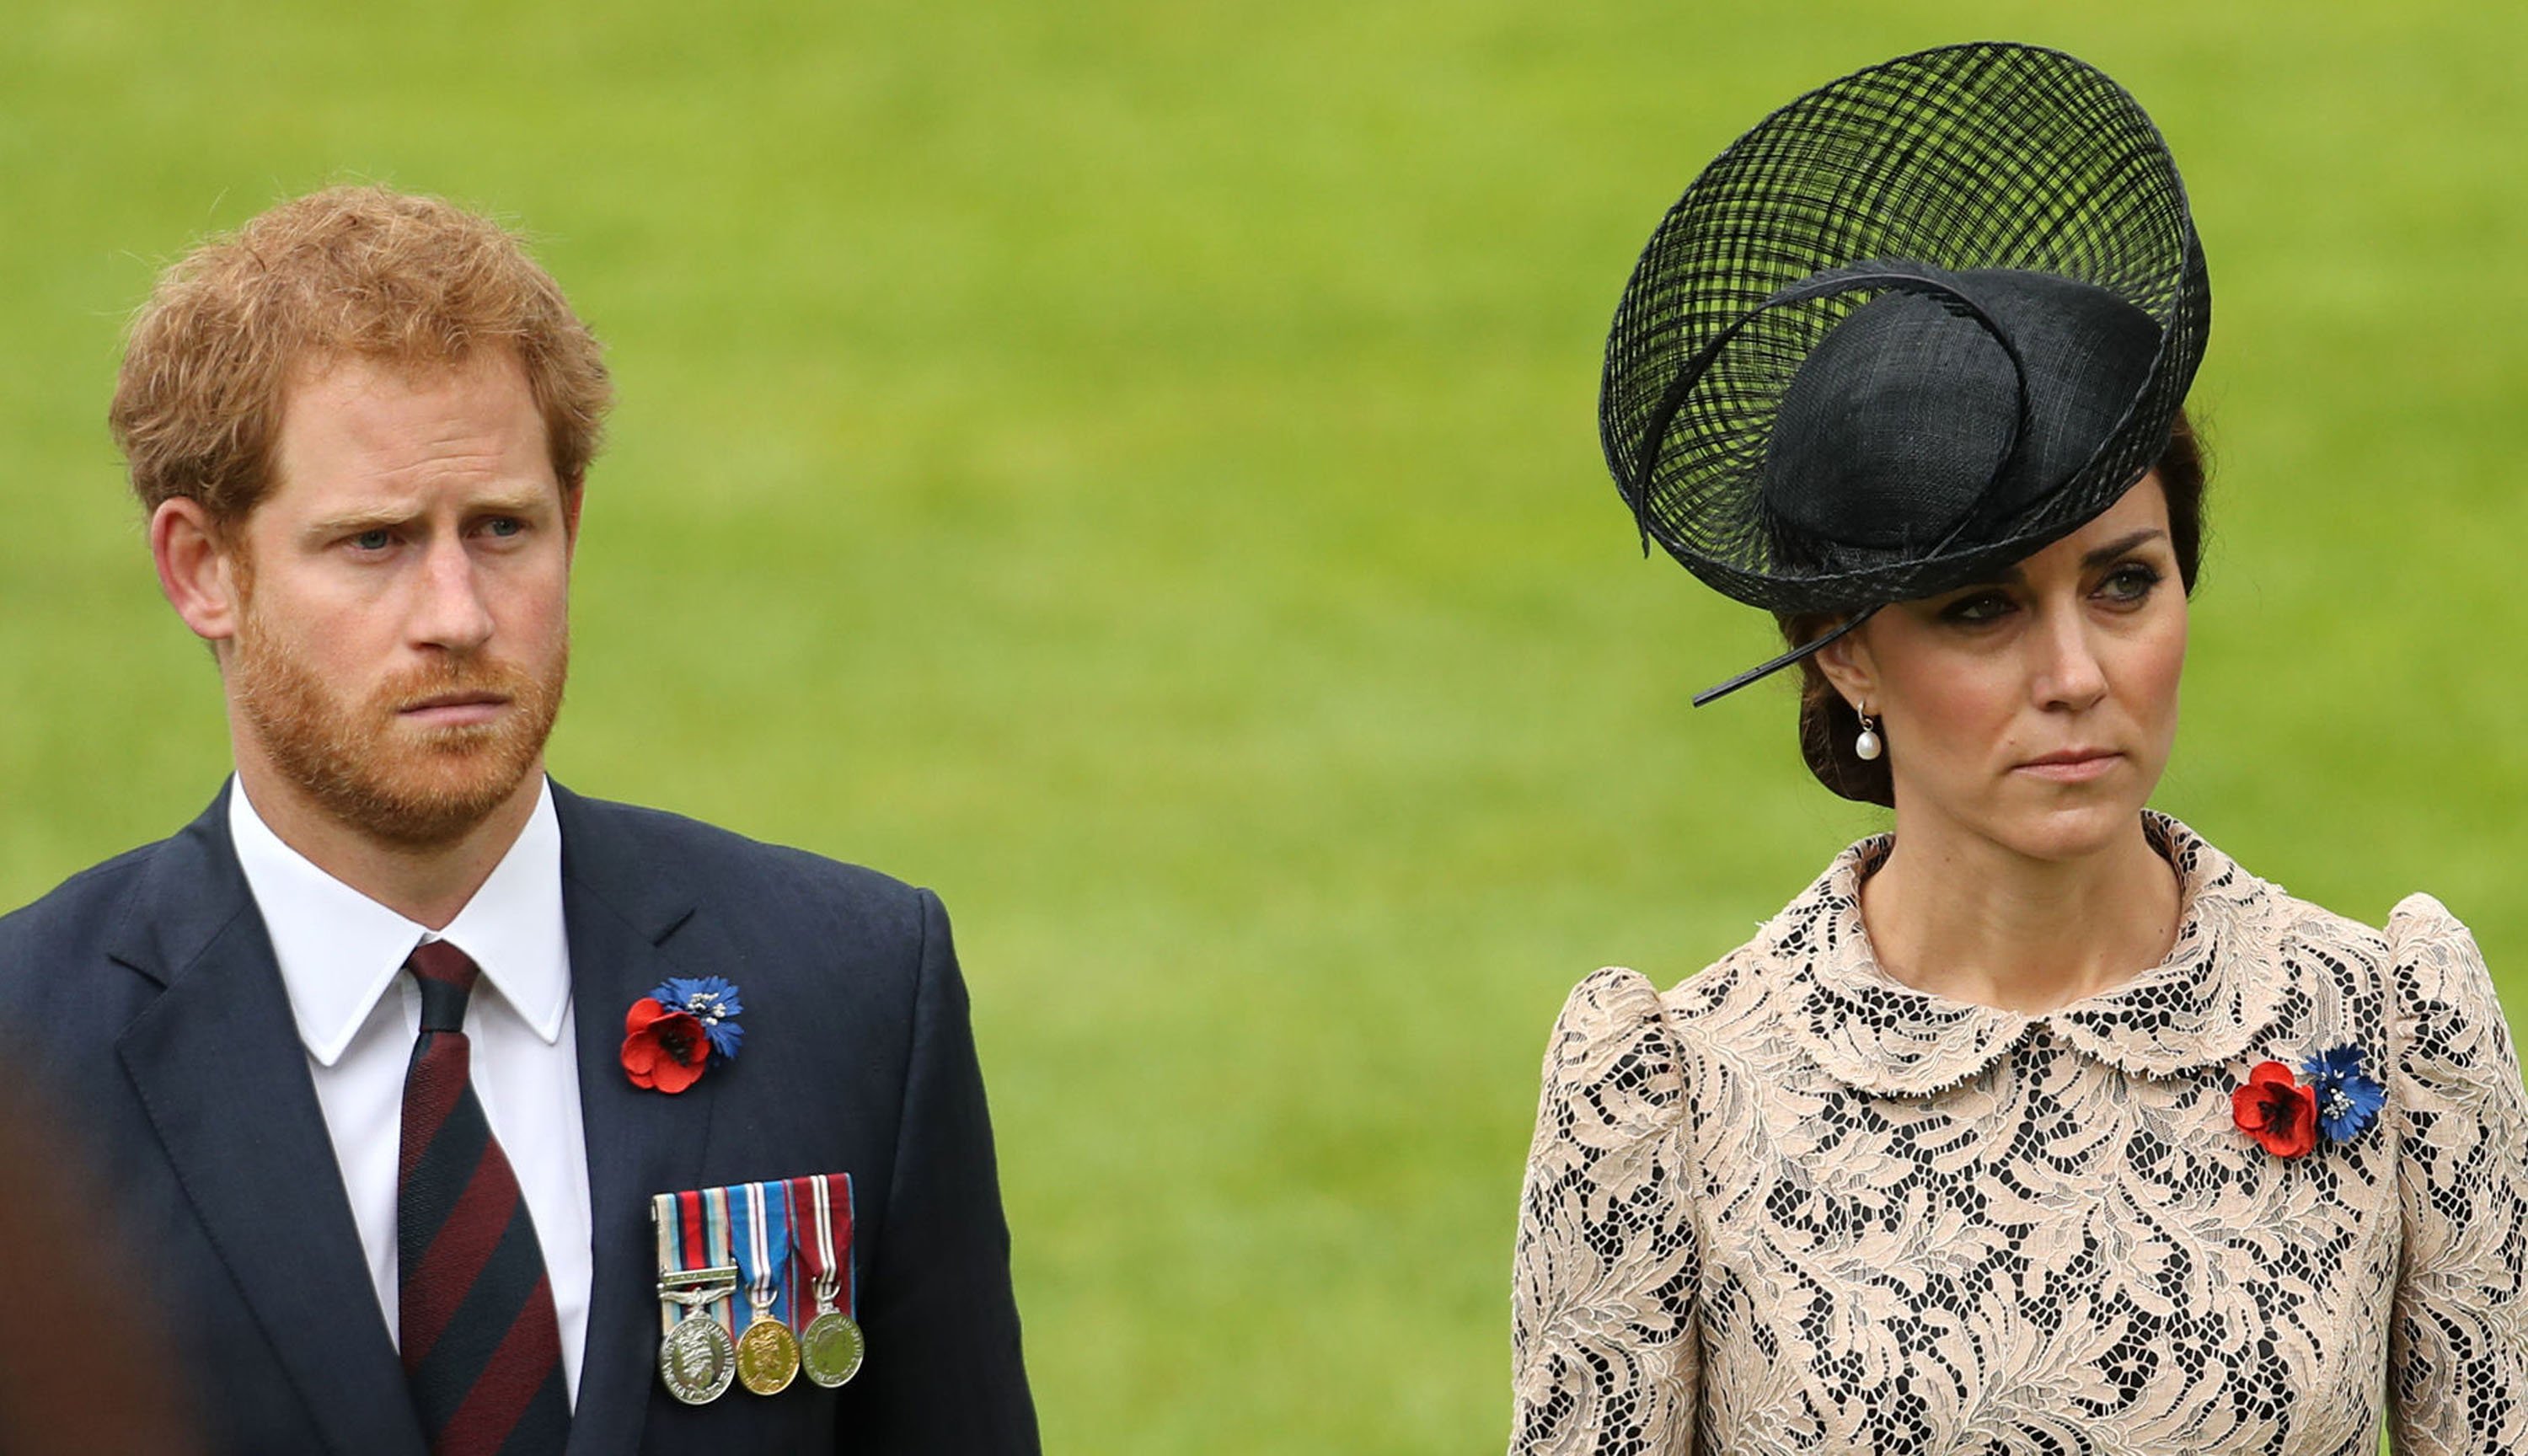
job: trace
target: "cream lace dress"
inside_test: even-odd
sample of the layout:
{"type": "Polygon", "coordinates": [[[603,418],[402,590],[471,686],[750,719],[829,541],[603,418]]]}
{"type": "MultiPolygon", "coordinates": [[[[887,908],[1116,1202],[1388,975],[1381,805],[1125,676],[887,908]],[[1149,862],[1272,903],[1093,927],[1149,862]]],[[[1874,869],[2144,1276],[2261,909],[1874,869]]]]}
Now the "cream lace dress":
{"type": "Polygon", "coordinates": [[[1745,946],[1664,995],[1629,969],[1599,970],[1574,989],[1553,1034],[1522,1203],[1514,1292],[1515,1452],[2371,1453],[2384,1416],[2401,1451],[2528,1452],[2528,1177],[2521,1077],[2488,972],[2466,929],[2426,895],[2397,905],[2384,934],[2298,900],[2248,874],[2175,820],[2148,814],[2145,826],[2182,877],[2182,928],[2165,962],[2114,990],[2034,1018],[1912,991],[1874,965],[1858,910],[1859,882],[1888,852],[1885,837],[1857,844],[1745,946]],[[2235,1125],[2231,1093],[2254,1065],[2348,1043],[2361,1047],[2388,1104],[2361,1134],[2291,1160],[2271,1155],[2235,1125]]]}

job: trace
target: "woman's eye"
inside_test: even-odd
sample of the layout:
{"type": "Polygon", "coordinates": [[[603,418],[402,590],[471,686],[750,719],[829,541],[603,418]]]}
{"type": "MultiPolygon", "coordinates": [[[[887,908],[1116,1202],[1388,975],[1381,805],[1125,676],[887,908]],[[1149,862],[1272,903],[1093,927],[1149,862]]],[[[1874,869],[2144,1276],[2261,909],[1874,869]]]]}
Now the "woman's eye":
{"type": "Polygon", "coordinates": [[[1967,624],[1988,622],[2004,615],[2013,607],[2009,598],[1998,591],[1972,595],[1951,603],[1940,612],[1943,620],[1967,624]]]}
{"type": "Polygon", "coordinates": [[[2101,592],[2112,599],[2127,602],[2139,601],[2148,596],[2161,579],[2157,570],[2140,563],[2128,563],[2112,571],[2102,585],[2101,592]]]}

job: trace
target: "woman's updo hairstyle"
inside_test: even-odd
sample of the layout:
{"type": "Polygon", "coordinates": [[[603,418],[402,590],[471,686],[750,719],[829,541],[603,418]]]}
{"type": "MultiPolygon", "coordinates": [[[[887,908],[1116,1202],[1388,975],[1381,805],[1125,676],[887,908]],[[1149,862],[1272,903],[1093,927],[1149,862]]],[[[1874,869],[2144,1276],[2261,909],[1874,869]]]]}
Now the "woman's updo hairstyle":
{"type": "MultiPolygon", "coordinates": [[[[1865,761],[1854,751],[1861,726],[1854,708],[1834,690],[1814,656],[1802,658],[1799,732],[1803,759],[1821,784],[1845,799],[1892,807],[1894,801],[1888,754],[1865,761]]],[[[2206,471],[2202,446],[2184,409],[2175,414],[2170,437],[2153,466],[2166,494],[2173,550],[2184,589],[2189,597],[2197,579],[2202,531],[2202,507],[2206,471]]],[[[1796,647],[1828,632],[1843,619],[1836,613],[1775,614],[1786,646],[1796,647]]]]}

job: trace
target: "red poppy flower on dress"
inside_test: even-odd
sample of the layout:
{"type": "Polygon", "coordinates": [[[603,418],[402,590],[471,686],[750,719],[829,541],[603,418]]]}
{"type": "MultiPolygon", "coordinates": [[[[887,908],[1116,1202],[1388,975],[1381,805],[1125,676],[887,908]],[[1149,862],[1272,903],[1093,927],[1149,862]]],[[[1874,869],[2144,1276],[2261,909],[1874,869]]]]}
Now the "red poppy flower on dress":
{"type": "Polygon", "coordinates": [[[654,999],[645,997],[633,1003],[627,1014],[621,1063],[633,1085],[671,1094],[683,1092],[702,1076],[711,1048],[706,1028],[694,1014],[670,1009],[654,999]]]}
{"type": "Polygon", "coordinates": [[[2272,1154],[2286,1158],[2299,1158],[2314,1149],[2318,1133],[2318,1108],[2314,1089],[2299,1084],[2291,1067],[2279,1062],[2267,1061],[2252,1068],[2247,1084],[2233,1090],[2235,1122],[2272,1154]]]}

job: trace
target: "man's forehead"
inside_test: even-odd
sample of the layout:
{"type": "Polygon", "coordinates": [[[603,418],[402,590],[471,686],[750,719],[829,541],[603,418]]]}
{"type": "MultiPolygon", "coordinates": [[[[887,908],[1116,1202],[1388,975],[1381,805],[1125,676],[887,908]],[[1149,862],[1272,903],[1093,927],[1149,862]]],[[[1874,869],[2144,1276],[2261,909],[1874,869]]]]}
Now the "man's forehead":
{"type": "Polygon", "coordinates": [[[368,401],[469,392],[512,393],[532,407],[533,393],[523,362],[512,348],[498,345],[477,348],[457,357],[423,353],[406,356],[334,350],[311,350],[293,363],[285,376],[282,400],[285,412],[305,401],[337,407],[368,401]]]}
{"type": "Polygon", "coordinates": [[[557,493],[541,415],[515,355],[486,349],[461,362],[408,362],[356,356],[314,361],[294,373],[273,452],[273,497],[321,494],[422,498],[457,486],[470,492],[546,499],[557,493]]]}

